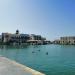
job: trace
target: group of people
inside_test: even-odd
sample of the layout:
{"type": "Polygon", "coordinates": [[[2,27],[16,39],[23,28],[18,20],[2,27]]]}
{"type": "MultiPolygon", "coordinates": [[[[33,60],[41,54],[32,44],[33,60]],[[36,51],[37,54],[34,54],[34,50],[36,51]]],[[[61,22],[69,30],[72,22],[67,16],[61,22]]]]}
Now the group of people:
{"type": "MultiPolygon", "coordinates": [[[[35,53],[35,51],[32,51],[32,53],[35,53]]],[[[46,52],[46,55],[48,55],[48,52],[46,52]]],[[[38,50],[39,52],[41,51],[39,50],[38,50]]]]}

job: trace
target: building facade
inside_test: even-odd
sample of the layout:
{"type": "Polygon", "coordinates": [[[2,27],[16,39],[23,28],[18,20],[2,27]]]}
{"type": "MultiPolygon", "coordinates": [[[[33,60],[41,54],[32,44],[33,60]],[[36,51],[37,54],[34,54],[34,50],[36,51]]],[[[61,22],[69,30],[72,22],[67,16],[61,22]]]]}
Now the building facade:
{"type": "Polygon", "coordinates": [[[46,40],[46,38],[45,38],[40,35],[31,34],[30,36],[30,40],[46,40]]]}
{"type": "Polygon", "coordinates": [[[60,44],[75,44],[75,36],[71,37],[61,37],[60,40],[60,44]]]}
{"type": "Polygon", "coordinates": [[[45,38],[40,35],[31,34],[30,36],[30,40],[28,40],[28,43],[32,44],[36,45],[34,44],[40,45],[45,43],[43,42],[47,39],[45,38]]]}
{"type": "Polygon", "coordinates": [[[31,35],[27,34],[20,34],[18,29],[17,31],[16,29],[16,33],[15,34],[7,33],[2,33],[2,42],[5,43],[19,43],[19,44],[23,43],[36,44],[44,44],[42,43],[46,42],[46,38],[45,38],[40,35],[30,34],[31,35]]]}
{"type": "Polygon", "coordinates": [[[60,40],[58,39],[56,40],[55,40],[51,43],[56,44],[60,44],[60,40]]]}
{"type": "Polygon", "coordinates": [[[24,43],[31,38],[29,36],[28,34],[19,34],[19,31],[17,29],[15,34],[6,33],[2,33],[2,42],[5,43],[9,42],[12,43],[24,43]]]}

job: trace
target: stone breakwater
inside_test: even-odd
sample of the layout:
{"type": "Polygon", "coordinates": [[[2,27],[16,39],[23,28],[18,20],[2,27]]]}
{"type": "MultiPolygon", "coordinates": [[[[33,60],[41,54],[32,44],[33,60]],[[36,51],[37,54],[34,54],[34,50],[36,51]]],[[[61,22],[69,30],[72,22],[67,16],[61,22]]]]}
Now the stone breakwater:
{"type": "Polygon", "coordinates": [[[32,69],[28,67],[18,63],[5,57],[0,56],[0,75],[46,75],[44,74],[39,72],[32,69]]]}

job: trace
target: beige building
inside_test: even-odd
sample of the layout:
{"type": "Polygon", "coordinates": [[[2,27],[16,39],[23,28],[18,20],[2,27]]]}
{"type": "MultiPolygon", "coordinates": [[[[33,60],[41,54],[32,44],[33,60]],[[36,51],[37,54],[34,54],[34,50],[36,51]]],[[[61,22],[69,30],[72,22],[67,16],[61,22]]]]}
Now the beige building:
{"type": "Polygon", "coordinates": [[[9,41],[11,38],[11,34],[9,33],[2,33],[2,42],[4,42],[4,43],[9,41]]]}
{"type": "Polygon", "coordinates": [[[29,36],[28,34],[19,34],[19,29],[18,31],[17,29],[15,34],[7,33],[2,33],[2,42],[5,43],[9,42],[12,43],[24,43],[31,38],[29,36]]]}
{"type": "Polygon", "coordinates": [[[75,36],[71,37],[73,36],[69,37],[61,37],[60,40],[60,44],[75,44],[75,36]]]}

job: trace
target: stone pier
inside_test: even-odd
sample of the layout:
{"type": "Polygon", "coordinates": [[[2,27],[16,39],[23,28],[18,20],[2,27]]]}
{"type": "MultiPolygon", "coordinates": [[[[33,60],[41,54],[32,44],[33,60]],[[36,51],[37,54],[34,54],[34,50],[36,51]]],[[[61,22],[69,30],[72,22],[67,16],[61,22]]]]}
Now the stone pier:
{"type": "Polygon", "coordinates": [[[46,75],[44,74],[39,72],[32,69],[28,67],[18,63],[5,57],[0,56],[0,75],[46,75]]]}

